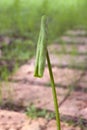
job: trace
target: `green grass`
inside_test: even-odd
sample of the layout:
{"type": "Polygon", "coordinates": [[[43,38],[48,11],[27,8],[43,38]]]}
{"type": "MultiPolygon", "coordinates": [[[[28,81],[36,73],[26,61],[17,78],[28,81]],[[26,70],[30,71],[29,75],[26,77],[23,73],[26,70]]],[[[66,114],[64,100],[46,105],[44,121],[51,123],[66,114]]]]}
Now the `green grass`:
{"type": "Polygon", "coordinates": [[[24,41],[19,39],[15,39],[17,40],[14,40],[11,44],[6,46],[2,48],[3,53],[3,57],[2,57],[4,60],[5,55],[7,59],[10,60],[12,58],[15,60],[28,60],[31,55],[32,55],[32,51],[34,47],[34,43],[30,40],[24,40],[24,41]],[[26,51],[27,50],[29,51],[26,51]]]}
{"type": "Polygon", "coordinates": [[[60,35],[66,30],[69,28],[73,28],[73,26],[82,25],[82,26],[86,26],[87,24],[87,14],[86,16],[87,8],[87,1],[85,0],[72,0],[74,1],[68,0],[66,2],[63,0],[53,0],[55,1],[49,0],[39,0],[33,1],[35,0],[30,1],[26,0],[25,1],[21,0],[8,0],[10,1],[3,0],[3,2],[0,2],[1,7],[0,20],[0,32],[12,31],[13,33],[17,33],[21,35],[24,35],[26,31],[27,32],[30,34],[32,33],[32,39],[36,40],[37,38],[37,33],[39,29],[40,19],[42,14],[44,13],[48,15],[49,19],[48,21],[49,25],[49,33],[50,39],[54,39],[60,35]]]}
{"type": "Polygon", "coordinates": [[[48,110],[43,109],[39,110],[41,109],[37,109],[33,104],[29,106],[28,106],[26,110],[26,114],[28,117],[35,118],[42,117],[47,119],[48,120],[55,118],[55,113],[47,111],[48,110]]]}
{"type": "Polygon", "coordinates": [[[0,67],[0,79],[3,80],[7,80],[8,76],[9,75],[15,71],[19,65],[23,64],[24,63],[30,59],[34,54],[34,50],[35,46],[33,42],[30,40],[24,40],[24,41],[20,39],[15,39],[13,42],[8,45],[7,46],[4,42],[2,45],[3,45],[2,49],[3,55],[0,59],[2,61],[2,65],[0,67]]]}
{"type": "MultiPolygon", "coordinates": [[[[51,39],[47,42],[51,44],[52,40],[58,39],[58,37],[64,33],[65,33],[65,31],[72,28],[76,26],[87,26],[87,14],[86,16],[87,8],[87,1],[85,0],[72,0],[74,1],[68,0],[66,2],[63,0],[53,0],[55,1],[49,0],[28,0],[12,0],[6,1],[8,0],[2,0],[4,1],[0,1],[0,36],[7,36],[15,39],[10,46],[6,46],[4,45],[5,43],[3,41],[3,56],[1,60],[6,60],[10,63],[13,63],[8,61],[13,61],[10,59],[13,59],[15,61],[18,66],[20,60],[23,64],[23,62],[28,60],[34,53],[34,49],[36,42],[37,44],[37,40],[40,24],[40,20],[43,13],[45,13],[47,16],[48,14],[48,39],[51,39]],[[27,39],[31,39],[29,40],[21,40],[22,38],[27,39]]],[[[8,68],[6,65],[4,68],[3,66],[0,70],[0,74],[1,76],[3,71],[7,73],[8,74],[9,72],[7,71],[9,70],[5,70],[5,67],[8,69],[8,68]]]]}

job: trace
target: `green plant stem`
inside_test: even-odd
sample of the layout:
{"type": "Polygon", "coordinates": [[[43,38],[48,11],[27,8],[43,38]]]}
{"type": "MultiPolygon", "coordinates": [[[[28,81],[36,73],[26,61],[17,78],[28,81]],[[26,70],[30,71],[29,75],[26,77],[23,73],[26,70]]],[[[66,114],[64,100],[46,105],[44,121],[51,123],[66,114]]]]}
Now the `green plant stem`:
{"type": "Polygon", "coordinates": [[[55,86],[54,79],[52,71],[52,69],[49,56],[48,51],[47,49],[46,55],[48,67],[49,71],[50,77],[52,88],[53,97],[55,110],[56,114],[57,128],[57,130],[61,130],[60,121],[59,109],[57,101],[57,97],[56,90],[55,86]]]}

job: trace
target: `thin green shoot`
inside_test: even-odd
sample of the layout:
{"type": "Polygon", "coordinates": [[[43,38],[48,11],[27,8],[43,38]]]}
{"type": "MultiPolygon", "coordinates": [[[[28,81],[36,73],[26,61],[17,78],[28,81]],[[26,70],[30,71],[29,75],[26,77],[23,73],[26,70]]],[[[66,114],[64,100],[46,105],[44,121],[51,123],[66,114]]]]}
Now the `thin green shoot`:
{"type": "Polygon", "coordinates": [[[52,71],[52,69],[49,56],[47,48],[48,37],[47,36],[47,19],[45,15],[43,17],[42,15],[41,22],[41,27],[39,37],[37,48],[36,59],[35,65],[35,69],[34,76],[41,78],[43,75],[45,67],[45,60],[47,59],[48,66],[50,78],[51,81],[52,91],[54,103],[55,112],[56,116],[57,128],[57,130],[61,130],[60,119],[59,109],[57,99],[56,89],[55,86],[54,79],[52,71]]]}

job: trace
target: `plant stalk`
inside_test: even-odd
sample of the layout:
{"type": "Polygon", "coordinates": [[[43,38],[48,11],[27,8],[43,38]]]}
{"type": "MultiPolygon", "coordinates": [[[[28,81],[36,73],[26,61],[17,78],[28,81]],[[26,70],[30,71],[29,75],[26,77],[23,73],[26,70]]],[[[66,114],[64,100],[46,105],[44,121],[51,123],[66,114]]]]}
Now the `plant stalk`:
{"type": "Polygon", "coordinates": [[[56,116],[57,130],[61,130],[60,119],[59,109],[57,101],[57,97],[55,85],[54,80],[52,69],[49,56],[48,51],[47,49],[46,55],[48,67],[50,76],[51,83],[52,87],[52,91],[54,103],[54,105],[56,116]]]}

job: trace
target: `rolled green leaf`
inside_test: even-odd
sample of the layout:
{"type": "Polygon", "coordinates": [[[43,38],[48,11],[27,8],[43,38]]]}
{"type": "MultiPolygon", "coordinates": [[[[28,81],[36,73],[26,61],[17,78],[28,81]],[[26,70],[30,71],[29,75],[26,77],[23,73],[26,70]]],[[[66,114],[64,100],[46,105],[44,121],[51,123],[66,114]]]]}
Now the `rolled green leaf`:
{"type": "Polygon", "coordinates": [[[41,20],[41,24],[39,36],[37,45],[36,58],[35,67],[34,76],[38,77],[42,77],[44,72],[46,58],[46,54],[47,42],[47,34],[46,29],[47,31],[46,26],[46,16],[44,16],[46,15],[42,16],[41,20]]]}

